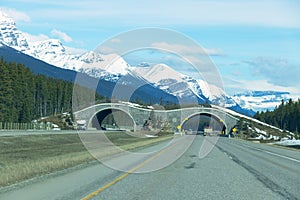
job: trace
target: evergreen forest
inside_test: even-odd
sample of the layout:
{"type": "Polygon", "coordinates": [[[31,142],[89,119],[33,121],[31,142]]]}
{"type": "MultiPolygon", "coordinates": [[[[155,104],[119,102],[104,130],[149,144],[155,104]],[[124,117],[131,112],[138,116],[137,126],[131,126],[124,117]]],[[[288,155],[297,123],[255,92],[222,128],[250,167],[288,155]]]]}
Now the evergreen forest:
{"type": "MultiPolygon", "coordinates": [[[[0,62],[0,122],[13,122],[22,123],[31,122],[32,120],[47,116],[51,116],[65,112],[72,112],[72,99],[74,84],[73,82],[52,78],[39,74],[37,75],[30,71],[30,69],[19,63],[11,62],[7,62],[1,57],[0,62]]],[[[78,98],[90,97],[93,92],[92,90],[76,85],[77,97],[78,98]]],[[[86,104],[96,100],[102,99],[102,97],[98,95],[94,95],[95,99],[86,99],[86,104]]],[[[78,102],[85,102],[82,99],[78,102]]]]}
{"type": "Polygon", "coordinates": [[[261,121],[266,123],[277,127],[281,129],[290,131],[295,133],[299,133],[300,129],[300,99],[297,100],[299,101],[292,101],[291,98],[288,102],[284,102],[282,99],[282,103],[272,111],[266,110],[268,111],[262,112],[257,112],[254,117],[255,118],[261,121]]]}

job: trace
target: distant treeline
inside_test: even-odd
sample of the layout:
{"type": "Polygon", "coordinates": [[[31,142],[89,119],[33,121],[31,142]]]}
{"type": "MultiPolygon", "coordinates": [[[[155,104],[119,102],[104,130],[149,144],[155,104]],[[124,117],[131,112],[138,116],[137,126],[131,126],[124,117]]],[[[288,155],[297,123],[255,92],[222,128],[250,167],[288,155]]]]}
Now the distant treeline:
{"type": "Polygon", "coordinates": [[[258,112],[255,114],[254,118],[280,128],[284,130],[287,130],[295,133],[299,133],[300,131],[300,99],[297,100],[299,101],[293,101],[290,99],[289,101],[285,103],[282,99],[282,101],[281,105],[280,105],[273,110],[275,111],[258,112]]]}
{"type": "MultiPolygon", "coordinates": [[[[0,122],[17,122],[22,123],[29,122],[34,119],[37,119],[41,117],[53,115],[65,112],[71,112],[72,108],[72,97],[74,85],[70,80],[70,82],[52,78],[41,75],[35,75],[26,67],[22,64],[11,62],[6,62],[2,57],[0,60],[0,122]]],[[[76,98],[81,98],[80,103],[86,102],[87,105],[95,100],[95,99],[88,98],[84,99],[84,97],[90,97],[93,92],[92,90],[76,85],[76,98]]],[[[96,99],[100,99],[103,98],[96,94],[96,99]]]]}

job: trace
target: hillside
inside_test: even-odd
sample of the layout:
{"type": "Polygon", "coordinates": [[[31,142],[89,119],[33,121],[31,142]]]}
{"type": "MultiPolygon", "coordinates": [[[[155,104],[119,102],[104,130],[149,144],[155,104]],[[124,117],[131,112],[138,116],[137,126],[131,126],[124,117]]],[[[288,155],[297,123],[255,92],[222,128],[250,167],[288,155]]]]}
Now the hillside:
{"type": "Polygon", "coordinates": [[[233,133],[234,136],[241,139],[261,142],[262,143],[266,143],[277,144],[287,146],[296,146],[296,147],[300,146],[300,134],[296,132],[296,133],[291,132],[287,130],[284,130],[259,120],[239,113],[228,109],[216,106],[212,106],[214,107],[222,110],[240,119],[238,123],[235,128],[236,129],[233,133]]]}
{"type": "MultiPolygon", "coordinates": [[[[65,112],[71,112],[72,108],[72,96],[74,84],[70,81],[68,81],[52,78],[41,74],[37,75],[35,74],[22,64],[17,64],[14,62],[6,62],[2,56],[0,63],[0,111],[0,122],[16,122],[23,123],[32,121],[33,119],[37,119],[41,117],[54,115],[65,112]]],[[[84,87],[78,86],[78,92],[83,96],[91,96],[93,91],[84,87]]],[[[83,99],[87,105],[94,99],[83,99]]],[[[103,98],[96,94],[96,99],[101,99],[103,98]]]]}
{"type": "Polygon", "coordinates": [[[300,99],[297,100],[299,101],[293,101],[290,99],[289,101],[285,103],[283,99],[282,102],[279,106],[274,109],[274,111],[257,112],[254,117],[259,120],[264,122],[275,126],[281,128],[279,129],[287,130],[292,132],[299,133],[300,127],[300,119],[299,121],[300,115],[300,99]]]}

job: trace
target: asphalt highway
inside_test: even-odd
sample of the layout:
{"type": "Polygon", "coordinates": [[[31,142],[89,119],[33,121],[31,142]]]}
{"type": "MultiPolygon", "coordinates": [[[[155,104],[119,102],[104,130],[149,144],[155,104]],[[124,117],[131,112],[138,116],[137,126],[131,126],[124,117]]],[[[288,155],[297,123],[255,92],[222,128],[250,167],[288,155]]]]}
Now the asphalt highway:
{"type": "MultiPolygon", "coordinates": [[[[141,158],[132,158],[127,155],[117,155],[107,159],[107,163],[126,167],[127,171],[119,171],[106,166],[99,162],[36,180],[15,188],[0,191],[0,199],[84,199],[191,199],[296,199],[300,199],[300,151],[292,150],[261,144],[226,138],[219,138],[216,144],[210,153],[202,159],[199,158],[199,150],[204,140],[213,143],[214,137],[194,136],[181,136],[162,150],[141,158]],[[175,162],[161,169],[150,171],[175,154],[180,156],[175,162]],[[186,151],[184,147],[192,144],[186,151]]],[[[151,152],[167,144],[156,145],[139,150],[136,152],[151,152]]]]}

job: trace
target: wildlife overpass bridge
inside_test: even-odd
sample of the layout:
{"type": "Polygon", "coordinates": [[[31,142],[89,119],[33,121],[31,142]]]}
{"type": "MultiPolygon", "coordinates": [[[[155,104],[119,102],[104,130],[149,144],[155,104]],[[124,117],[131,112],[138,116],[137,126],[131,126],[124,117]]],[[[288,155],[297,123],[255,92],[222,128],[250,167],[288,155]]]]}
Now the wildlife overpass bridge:
{"type": "MultiPolygon", "coordinates": [[[[189,128],[184,125],[197,116],[207,116],[224,125],[222,130],[224,134],[229,134],[237,123],[239,119],[224,111],[216,108],[204,107],[193,107],[170,110],[155,109],[147,107],[147,108],[128,103],[103,103],[88,107],[84,109],[74,112],[75,121],[82,121],[86,122],[85,129],[90,130],[100,129],[109,130],[109,129],[113,130],[117,127],[125,130],[136,131],[154,128],[159,128],[163,129],[167,128],[172,131],[184,131],[189,128]],[[103,125],[105,120],[106,124],[111,124],[111,126],[103,125]],[[114,117],[108,117],[109,115],[114,117]]],[[[201,117],[199,117],[200,121],[201,117]]]]}

